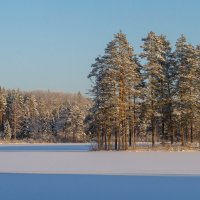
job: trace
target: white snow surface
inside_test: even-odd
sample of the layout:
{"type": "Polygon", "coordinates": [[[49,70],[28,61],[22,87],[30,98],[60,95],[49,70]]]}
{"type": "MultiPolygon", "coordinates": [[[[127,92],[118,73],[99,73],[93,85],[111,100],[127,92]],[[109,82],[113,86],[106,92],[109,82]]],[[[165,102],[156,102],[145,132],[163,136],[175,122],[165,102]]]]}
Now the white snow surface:
{"type": "Polygon", "coordinates": [[[69,144],[43,145],[29,145],[25,144],[23,145],[19,144],[17,145],[0,145],[0,173],[25,173],[48,174],[85,174],[108,175],[200,175],[200,152],[134,152],[124,151],[118,152],[112,151],[108,152],[104,151],[89,151],[91,145],[87,144],[69,144]]]}

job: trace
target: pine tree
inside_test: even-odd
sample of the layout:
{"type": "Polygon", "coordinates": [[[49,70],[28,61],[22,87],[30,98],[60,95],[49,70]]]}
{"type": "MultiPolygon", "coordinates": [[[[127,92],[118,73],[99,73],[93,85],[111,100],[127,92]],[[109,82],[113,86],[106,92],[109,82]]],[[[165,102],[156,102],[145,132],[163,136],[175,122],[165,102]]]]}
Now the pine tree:
{"type": "Polygon", "coordinates": [[[91,92],[94,97],[94,105],[92,109],[94,116],[94,122],[96,125],[96,131],[98,140],[99,148],[102,148],[104,142],[104,148],[109,150],[111,146],[111,141],[112,133],[114,133],[115,149],[128,149],[128,133],[129,135],[129,142],[131,146],[132,140],[132,135],[135,124],[134,118],[136,119],[134,110],[137,98],[139,94],[138,87],[140,80],[140,76],[138,68],[133,51],[133,49],[128,42],[125,35],[121,32],[120,32],[115,35],[113,40],[108,44],[105,50],[105,55],[96,59],[96,63],[92,65],[92,70],[88,77],[90,78],[94,78],[94,85],[91,92]]]}
{"type": "Polygon", "coordinates": [[[123,148],[127,149],[127,136],[129,133],[129,145],[135,146],[136,138],[135,132],[136,122],[136,115],[137,101],[140,94],[139,85],[141,81],[141,77],[138,64],[134,53],[133,49],[128,42],[125,35],[121,32],[115,35],[115,41],[117,49],[116,54],[118,55],[114,58],[116,67],[118,88],[119,108],[119,118],[121,122],[121,128],[122,140],[123,148]]]}
{"type": "Polygon", "coordinates": [[[164,74],[163,63],[165,63],[166,58],[165,57],[165,48],[166,48],[165,44],[166,42],[164,38],[163,40],[163,36],[157,36],[154,32],[150,32],[147,37],[143,39],[144,43],[142,47],[143,51],[140,56],[146,59],[147,63],[145,64],[146,72],[147,87],[146,92],[146,97],[145,101],[147,110],[147,116],[150,121],[151,125],[152,133],[152,146],[155,146],[156,136],[158,127],[157,124],[160,117],[162,117],[163,97],[163,88],[165,76],[164,74]]]}
{"type": "MultiPolygon", "coordinates": [[[[197,140],[199,144],[199,149],[200,147],[200,79],[197,79],[196,82],[196,86],[198,93],[196,101],[196,105],[195,118],[194,116],[195,120],[195,124],[196,134],[197,140]]],[[[196,48],[197,57],[196,55],[197,62],[197,66],[198,66],[196,74],[197,77],[200,77],[200,46],[199,44],[196,48]]]]}
{"type": "Polygon", "coordinates": [[[198,108],[199,88],[198,81],[199,83],[199,76],[198,54],[196,48],[195,48],[191,45],[187,43],[186,38],[182,35],[178,40],[176,44],[176,55],[178,71],[178,107],[180,118],[180,131],[179,129],[182,139],[182,143],[183,147],[185,145],[185,141],[188,141],[189,134],[190,136],[190,141],[193,142],[193,132],[194,128],[195,112],[198,108]]]}
{"type": "Polygon", "coordinates": [[[190,137],[190,141],[192,144],[194,137],[194,127],[196,115],[196,111],[198,108],[199,91],[199,87],[198,83],[199,79],[199,72],[198,74],[199,68],[197,60],[197,53],[196,48],[189,44],[187,47],[187,62],[189,70],[188,79],[189,88],[188,102],[188,106],[189,112],[188,110],[189,119],[189,123],[188,132],[190,137]]]}
{"type": "MultiPolygon", "coordinates": [[[[99,149],[103,148],[103,142],[104,144],[104,148],[106,149],[110,147],[110,143],[107,147],[107,136],[110,138],[111,133],[110,129],[111,121],[115,121],[116,118],[116,112],[118,112],[117,104],[116,99],[116,85],[115,70],[113,64],[112,58],[112,54],[114,51],[115,45],[114,41],[111,41],[107,46],[104,56],[96,58],[96,63],[92,65],[92,70],[88,77],[88,78],[93,79],[94,79],[94,85],[91,91],[91,93],[94,97],[93,102],[94,100],[94,104],[91,110],[93,114],[93,123],[95,127],[97,135],[98,141],[99,149]]],[[[116,126],[116,122],[115,122],[115,126],[116,126]]],[[[115,137],[117,137],[116,135],[115,133],[115,137]]],[[[115,142],[117,142],[116,139],[115,142]]]]}
{"type": "MultiPolygon", "coordinates": [[[[164,85],[164,97],[163,102],[164,100],[163,111],[163,119],[165,122],[166,126],[166,130],[168,137],[170,137],[171,144],[175,143],[174,142],[176,128],[177,120],[178,117],[176,113],[176,108],[177,90],[177,84],[178,80],[177,75],[177,68],[176,63],[175,56],[173,52],[169,51],[167,54],[167,56],[164,69],[165,78],[164,85]]],[[[162,133],[162,142],[164,145],[165,139],[165,134],[162,133]]]]}
{"type": "Polygon", "coordinates": [[[160,46],[161,50],[161,55],[163,59],[159,62],[162,67],[162,72],[164,76],[162,81],[161,82],[160,87],[159,104],[161,116],[160,119],[160,126],[158,126],[161,131],[160,132],[160,133],[162,137],[162,144],[164,144],[166,140],[170,137],[171,143],[173,143],[174,137],[174,130],[173,125],[174,127],[173,120],[174,120],[173,111],[175,104],[174,98],[176,93],[177,72],[177,69],[175,63],[175,57],[171,50],[170,42],[167,40],[165,36],[161,35],[162,36],[159,36],[161,42],[160,46]]]}

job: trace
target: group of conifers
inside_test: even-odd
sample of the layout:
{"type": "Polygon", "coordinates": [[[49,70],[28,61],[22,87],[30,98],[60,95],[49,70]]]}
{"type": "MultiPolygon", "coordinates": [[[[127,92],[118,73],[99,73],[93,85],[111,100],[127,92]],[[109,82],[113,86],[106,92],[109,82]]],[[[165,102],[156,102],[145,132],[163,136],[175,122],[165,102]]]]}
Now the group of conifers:
{"type": "Polygon", "coordinates": [[[108,150],[112,149],[119,150],[125,150],[129,148],[134,148],[141,142],[151,142],[153,147],[159,142],[161,144],[176,144],[184,146],[190,143],[198,142],[200,137],[200,53],[200,46],[194,46],[187,42],[185,36],[181,35],[177,41],[174,50],[171,45],[164,35],[158,35],[153,32],[148,33],[147,37],[143,39],[142,52],[138,55],[134,54],[134,49],[129,43],[125,35],[121,31],[114,35],[114,39],[108,43],[103,56],[97,57],[88,76],[93,83],[90,92],[93,98],[93,105],[90,111],[91,118],[89,126],[98,143],[98,149],[103,149],[108,150]]]}

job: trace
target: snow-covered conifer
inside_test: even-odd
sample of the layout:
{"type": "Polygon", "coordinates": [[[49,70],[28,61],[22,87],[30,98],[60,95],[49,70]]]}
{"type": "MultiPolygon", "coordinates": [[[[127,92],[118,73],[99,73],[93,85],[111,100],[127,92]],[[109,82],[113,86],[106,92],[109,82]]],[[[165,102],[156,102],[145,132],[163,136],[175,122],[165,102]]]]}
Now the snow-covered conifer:
{"type": "Polygon", "coordinates": [[[12,136],[12,134],[10,124],[8,120],[7,120],[4,125],[4,137],[6,140],[10,140],[12,136]]]}

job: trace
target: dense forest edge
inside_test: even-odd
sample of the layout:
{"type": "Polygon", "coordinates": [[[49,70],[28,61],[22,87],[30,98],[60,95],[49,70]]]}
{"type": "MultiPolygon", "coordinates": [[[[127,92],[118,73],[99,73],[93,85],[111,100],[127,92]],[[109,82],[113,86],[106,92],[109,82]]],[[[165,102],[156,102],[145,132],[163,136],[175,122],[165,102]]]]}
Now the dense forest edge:
{"type": "Polygon", "coordinates": [[[124,150],[149,149],[180,150],[199,149],[200,143],[200,45],[194,46],[187,42],[186,38],[183,34],[178,39],[174,48],[164,35],[158,35],[153,32],[149,32],[147,36],[142,39],[141,53],[137,55],[134,51],[134,47],[129,43],[125,34],[120,30],[107,45],[103,55],[96,58],[88,77],[91,81],[91,88],[88,93],[89,97],[83,96],[80,92],[76,94],[61,93],[46,91],[38,91],[26,92],[18,90],[7,90],[0,87],[0,138],[3,143],[26,142],[43,142],[47,143],[82,142],[92,142],[94,150],[124,150]]]}
{"type": "Polygon", "coordinates": [[[59,92],[41,91],[23,92],[19,90],[7,90],[3,88],[0,88],[0,125],[1,141],[5,143],[16,143],[20,142],[37,143],[59,143],[70,142],[74,143],[79,142],[89,142],[90,138],[85,132],[86,127],[84,121],[87,115],[89,109],[91,105],[91,100],[83,96],[80,92],[76,94],[64,93],[59,92]]]}

